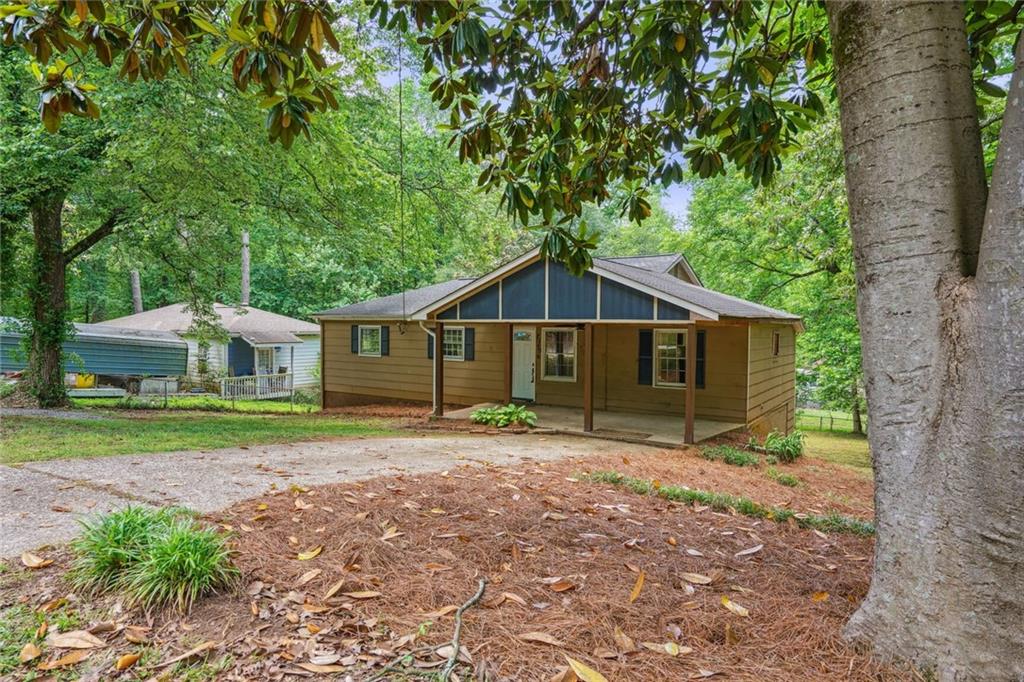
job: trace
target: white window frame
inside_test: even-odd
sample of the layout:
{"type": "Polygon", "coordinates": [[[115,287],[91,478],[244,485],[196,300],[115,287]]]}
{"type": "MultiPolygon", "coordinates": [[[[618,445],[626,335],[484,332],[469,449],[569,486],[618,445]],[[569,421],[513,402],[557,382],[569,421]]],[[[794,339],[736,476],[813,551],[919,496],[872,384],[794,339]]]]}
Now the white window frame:
{"type": "Polygon", "coordinates": [[[452,355],[448,355],[445,349],[446,342],[444,338],[442,338],[442,351],[444,354],[444,360],[449,361],[456,361],[460,362],[465,360],[465,327],[461,326],[454,326],[450,327],[446,325],[443,328],[443,334],[446,335],[450,331],[460,331],[460,343],[459,341],[460,352],[458,356],[452,355]]]}
{"type": "Polygon", "coordinates": [[[382,325],[358,325],[358,355],[364,357],[382,357],[382,325]],[[376,330],[378,335],[378,348],[376,353],[366,352],[363,349],[363,331],[376,330]]]}
{"type": "Polygon", "coordinates": [[[261,366],[260,355],[264,353],[269,353],[270,357],[269,367],[268,371],[263,372],[264,375],[274,374],[274,348],[265,348],[257,347],[255,350],[255,374],[260,375],[261,366]]]}
{"type": "Polygon", "coordinates": [[[578,365],[578,340],[577,329],[574,327],[541,327],[540,351],[541,357],[541,379],[545,381],[573,383],[577,381],[578,365]],[[573,360],[573,373],[571,377],[567,376],[556,376],[547,374],[547,349],[546,336],[548,332],[571,332],[572,336],[573,360]]]}
{"type": "Polygon", "coordinates": [[[689,353],[688,342],[688,331],[685,329],[664,329],[655,328],[652,337],[653,344],[652,361],[653,365],[652,378],[652,385],[657,388],[676,389],[686,388],[686,382],[668,382],[660,380],[660,362],[658,337],[659,333],[664,334],[681,334],[683,338],[683,344],[684,354],[682,360],[684,364],[683,371],[685,372],[686,353],[689,353]]]}

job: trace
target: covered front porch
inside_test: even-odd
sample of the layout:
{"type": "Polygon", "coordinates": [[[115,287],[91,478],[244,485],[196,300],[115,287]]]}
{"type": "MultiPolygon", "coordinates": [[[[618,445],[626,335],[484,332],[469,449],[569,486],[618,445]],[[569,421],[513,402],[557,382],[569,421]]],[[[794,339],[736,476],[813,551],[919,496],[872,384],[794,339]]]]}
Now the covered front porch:
{"type": "MultiPolygon", "coordinates": [[[[654,445],[677,446],[684,444],[685,438],[682,419],[668,415],[646,414],[618,411],[594,410],[592,430],[584,429],[583,410],[579,408],[545,405],[528,405],[529,409],[537,415],[537,428],[563,433],[587,435],[631,442],[640,442],[654,445]]],[[[693,442],[700,442],[731,431],[744,428],[746,424],[695,418],[693,425],[693,442]]],[[[483,407],[495,407],[500,403],[482,403],[473,406],[446,412],[444,417],[454,419],[469,419],[472,412],[483,407]]]]}

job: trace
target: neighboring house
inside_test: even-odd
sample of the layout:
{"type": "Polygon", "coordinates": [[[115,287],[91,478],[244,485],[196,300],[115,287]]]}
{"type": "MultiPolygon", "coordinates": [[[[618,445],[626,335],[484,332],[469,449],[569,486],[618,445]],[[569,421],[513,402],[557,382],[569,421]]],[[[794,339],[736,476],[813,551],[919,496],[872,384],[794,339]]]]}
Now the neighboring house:
{"type": "MultiPolygon", "coordinates": [[[[67,357],[65,369],[69,372],[83,372],[112,377],[180,376],[185,373],[188,351],[186,342],[171,332],[129,329],[103,324],[74,323],[75,336],[63,344],[63,351],[67,357]]],[[[4,325],[0,325],[0,372],[15,372],[25,368],[27,359],[22,344],[22,333],[13,330],[13,321],[8,319],[4,325]]]]}
{"type": "Polygon", "coordinates": [[[187,342],[189,351],[188,376],[193,382],[201,379],[204,364],[206,376],[250,376],[294,372],[294,387],[307,387],[318,385],[317,373],[320,349],[320,329],[316,324],[247,306],[232,306],[215,302],[214,310],[229,338],[228,342],[212,342],[203,346],[190,333],[194,317],[184,304],[174,304],[107,321],[105,324],[128,328],[170,332],[180,335],[187,342]]]}
{"type": "Polygon", "coordinates": [[[323,402],[325,407],[392,400],[433,401],[435,413],[443,413],[443,404],[522,401],[581,409],[585,430],[592,430],[594,410],[675,416],[687,442],[694,442],[694,420],[720,423],[720,431],[745,426],[761,431],[793,429],[795,405],[795,335],[802,327],[798,316],[706,289],[680,254],[623,258],[594,258],[592,270],[575,278],[561,264],[545,261],[535,249],[478,279],[459,279],[318,313],[323,335],[323,402]]]}

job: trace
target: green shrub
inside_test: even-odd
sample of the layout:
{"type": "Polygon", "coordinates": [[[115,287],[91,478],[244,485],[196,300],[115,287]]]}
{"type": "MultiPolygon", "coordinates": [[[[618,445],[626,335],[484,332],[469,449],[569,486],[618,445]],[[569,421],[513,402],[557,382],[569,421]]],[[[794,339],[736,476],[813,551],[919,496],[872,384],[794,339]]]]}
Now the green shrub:
{"type": "Polygon", "coordinates": [[[236,583],[239,573],[230,560],[230,551],[224,536],[213,528],[205,528],[193,519],[175,519],[151,542],[143,556],[125,573],[124,588],[133,601],[146,607],[172,605],[181,610],[187,610],[201,597],[232,586],[236,583]]]}
{"type": "Polygon", "coordinates": [[[232,565],[224,536],[215,530],[201,526],[191,511],[176,507],[158,509],[130,506],[83,524],[83,532],[70,544],[74,555],[69,578],[75,589],[94,593],[116,590],[125,592],[131,601],[147,606],[174,605],[183,610],[189,609],[197,598],[233,584],[238,572],[232,565]]]}
{"type": "Polygon", "coordinates": [[[701,448],[701,456],[712,461],[721,461],[734,466],[750,466],[757,467],[760,463],[760,459],[758,455],[726,445],[719,445],[717,446],[701,448]]]}
{"type": "Polygon", "coordinates": [[[800,481],[796,476],[778,471],[774,466],[769,466],[765,474],[771,479],[782,485],[789,487],[795,487],[799,485],[800,481]]]}
{"type": "Polygon", "coordinates": [[[501,427],[519,425],[536,426],[536,414],[522,406],[509,403],[507,406],[482,408],[474,411],[470,416],[471,422],[501,427]]]}
{"type": "Polygon", "coordinates": [[[766,453],[775,456],[782,462],[793,462],[803,454],[803,441],[804,437],[802,433],[798,431],[794,431],[788,435],[783,435],[776,431],[772,431],[765,439],[763,447],[766,453]]]}

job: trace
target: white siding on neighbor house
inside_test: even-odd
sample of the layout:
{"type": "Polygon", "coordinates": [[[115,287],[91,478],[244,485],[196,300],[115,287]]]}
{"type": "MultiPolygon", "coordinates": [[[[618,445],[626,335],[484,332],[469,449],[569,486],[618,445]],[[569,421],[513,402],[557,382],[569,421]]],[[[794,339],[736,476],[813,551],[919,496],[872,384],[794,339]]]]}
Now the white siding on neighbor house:
{"type": "MultiPolygon", "coordinates": [[[[221,343],[210,343],[207,359],[207,368],[208,376],[219,376],[226,366],[227,350],[226,345],[221,343]]],[[[198,363],[199,355],[198,342],[191,338],[185,338],[188,349],[188,378],[193,381],[199,381],[198,363]]]]}
{"type": "MultiPolygon", "coordinates": [[[[315,386],[319,384],[316,373],[319,367],[320,343],[320,335],[302,335],[303,344],[294,346],[294,366],[292,370],[295,374],[294,383],[295,387],[304,387],[315,386]]],[[[278,354],[278,365],[287,366],[290,355],[290,346],[282,346],[278,354]]]]}

